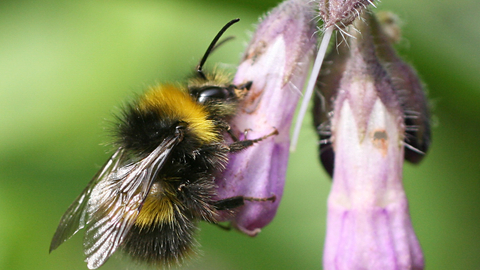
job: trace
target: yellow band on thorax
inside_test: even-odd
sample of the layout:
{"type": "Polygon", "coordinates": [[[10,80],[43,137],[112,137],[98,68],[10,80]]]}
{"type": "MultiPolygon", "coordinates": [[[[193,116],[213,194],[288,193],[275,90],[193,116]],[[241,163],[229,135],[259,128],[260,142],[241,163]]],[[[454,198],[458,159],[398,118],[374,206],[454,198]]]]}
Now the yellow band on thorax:
{"type": "Polygon", "coordinates": [[[141,98],[139,105],[141,110],[156,110],[159,114],[160,117],[168,117],[186,122],[188,124],[188,128],[197,138],[206,143],[209,143],[215,140],[219,135],[215,129],[214,122],[211,120],[207,120],[208,113],[204,106],[198,103],[190,96],[186,90],[174,85],[160,85],[151,89],[141,98]]]}

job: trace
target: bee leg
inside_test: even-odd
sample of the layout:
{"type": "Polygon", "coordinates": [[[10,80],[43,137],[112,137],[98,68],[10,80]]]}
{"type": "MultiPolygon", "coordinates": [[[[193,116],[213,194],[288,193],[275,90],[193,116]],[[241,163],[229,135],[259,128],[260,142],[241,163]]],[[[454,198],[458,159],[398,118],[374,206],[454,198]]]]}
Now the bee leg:
{"type": "Polygon", "coordinates": [[[248,197],[244,196],[237,196],[224,199],[215,202],[215,206],[217,210],[227,210],[234,209],[238,207],[245,205],[245,201],[258,202],[264,202],[268,201],[275,202],[277,196],[273,195],[271,197],[265,198],[248,197]]]}
{"type": "MultiPolygon", "coordinates": [[[[276,201],[276,197],[277,196],[273,195],[271,197],[265,198],[248,197],[242,196],[237,196],[220,200],[215,202],[214,204],[217,210],[232,210],[239,207],[244,205],[245,201],[249,201],[262,202],[271,201],[272,203],[276,201]]],[[[224,230],[229,231],[232,229],[232,223],[228,223],[228,225],[218,224],[220,223],[212,223],[215,225],[224,230]]]]}
{"type": "MultiPolygon", "coordinates": [[[[227,132],[234,142],[237,142],[241,140],[235,135],[230,127],[230,126],[227,125],[225,128],[227,132]]],[[[246,138],[249,131],[252,131],[252,129],[245,129],[244,132],[243,137],[246,138]]]]}
{"type": "Polygon", "coordinates": [[[230,231],[232,228],[232,226],[230,222],[228,225],[218,224],[220,223],[214,223],[214,225],[215,225],[222,229],[226,231],[230,231]]]}
{"type": "MultiPolygon", "coordinates": [[[[231,152],[237,152],[247,148],[251,146],[255,143],[259,142],[271,136],[278,135],[278,131],[275,127],[275,130],[271,133],[262,137],[256,139],[250,140],[239,140],[235,141],[235,140],[232,136],[232,139],[234,139],[234,142],[229,145],[230,151],[231,152]]],[[[247,132],[248,132],[248,130],[244,131],[247,132]]]]}
{"type": "Polygon", "coordinates": [[[236,136],[231,128],[231,127],[227,122],[223,121],[218,121],[217,123],[216,121],[216,126],[220,127],[222,129],[227,132],[231,139],[235,142],[239,141],[239,138],[236,136]]]}
{"type": "Polygon", "coordinates": [[[230,136],[234,142],[235,142],[239,141],[238,137],[235,135],[229,125],[226,130],[227,132],[230,136]]]}
{"type": "Polygon", "coordinates": [[[258,202],[262,202],[271,201],[273,204],[276,200],[276,197],[277,196],[273,195],[267,198],[263,198],[249,197],[243,197],[244,201],[258,202]]]}
{"type": "Polygon", "coordinates": [[[234,209],[243,205],[244,205],[244,197],[242,196],[234,196],[236,197],[232,197],[220,200],[215,202],[214,204],[217,210],[227,210],[234,209]]]}

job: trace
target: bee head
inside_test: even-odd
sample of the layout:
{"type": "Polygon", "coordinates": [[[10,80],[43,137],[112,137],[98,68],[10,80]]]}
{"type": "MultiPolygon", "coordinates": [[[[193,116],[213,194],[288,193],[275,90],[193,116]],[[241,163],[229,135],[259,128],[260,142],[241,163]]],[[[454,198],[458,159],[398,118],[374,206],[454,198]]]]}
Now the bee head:
{"type": "Polygon", "coordinates": [[[222,86],[218,86],[214,84],[211,85],[207,84],[197,87],[194,86],[190,87],[190,94],[197,102],[201,104],[205,104],[219,102],[223,102],[232,100],[237,101],[238,99],[243,97],[250,88],[253,82],[247,82],[246,84],[238,86],[234,85],[222,86]]]}
{"type": "Polygon", "coordinates": [[[231,86],[229,87],[207,86],[203,86],[203,87],[196,89],[192,89],[191,94],[196,100],[198,103],[203,104],[213,101],[218,100],[227,100],[232,98],[236,98],[235,92],[234,91],[234,87],[231,86]]]}
{"type": "Polygon", "coordinates": [[[218,113],[224,116],[232,114],[239,100],[243,98],[252,85],[252,81],[239,86],[230,84],[231,78],[223,73],[215,71],[207,74],[203,72],[203,67],[210,54],[217,48],[226,41],[230,40],[233,37],[228,37],[223,40],[218,42],[222,35],[230,26],[239,21],[239,19],[234,19],[229,22],[219,31],[210,44],[196,68],[196,76],[190,79],[188,85],[188,90],[193,99],[198,103],[207,107],[211,112],[218,113]],[[229,106],[231,104],[235,106],[229,106]],[[231,109],[225,109],[228,107],[231,109]]]}

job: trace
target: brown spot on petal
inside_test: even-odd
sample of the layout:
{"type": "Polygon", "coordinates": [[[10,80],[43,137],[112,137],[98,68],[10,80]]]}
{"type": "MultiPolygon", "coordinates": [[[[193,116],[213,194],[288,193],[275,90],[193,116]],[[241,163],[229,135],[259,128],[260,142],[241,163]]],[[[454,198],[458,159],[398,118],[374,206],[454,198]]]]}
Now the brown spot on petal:
{"type": "Polygon", "coordinates": [[[381,151],[383,156],[386,156],[388,149],[388,136],[386,131],[384,130],[376,130],[373,135],[373,145],[381,151]]]}
{"type": "Polygon", "coordinates": [[[265,41],[262,40],[258,42],[258,43],[256,46],[248,50],[247,54],[244,57],[244,59],[242,59],[242,62],[246,60],[250,59],[252,63],[250,64],[254,65],[254,62],[255,64],[257,58],[261,56],[266,50],[267,44],[265,41]]]}
{"type": "Polygon", "coordinates": [[[263,94],[263,91],[259,91],[251,88],[250,92],[243,101],[242,104],[241,108],[245,113],[249,114],[253,114],[256,110],[258,107],[260,101],[263,94]]]}

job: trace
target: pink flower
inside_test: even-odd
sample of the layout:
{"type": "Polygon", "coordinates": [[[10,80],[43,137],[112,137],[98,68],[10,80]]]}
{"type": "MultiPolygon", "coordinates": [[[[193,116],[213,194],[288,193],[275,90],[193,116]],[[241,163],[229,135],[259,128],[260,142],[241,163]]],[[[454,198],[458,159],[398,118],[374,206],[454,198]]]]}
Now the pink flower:
{"type": "MultiPolygon", "coordinates": [[[[365,14],[363,20],[356,20],[353,26],[357,29],[347,32],[353,37],[348,40],[348,47],[339,48],[340,55],[336,57],[330,55],[329,60],[338,61],[338,68],[319,78],[321,90],[326,90],[327,101],[333,109],[333,115],[330,120],[331,135],[330,140],[334,152],[333,175],[333,184],[328,200],[327,233],[324,252],[324,270],[395,269],[424,269],[423,255],[411,223],[408,211],[408,204],[402,183],[402,170],[403,166],[406,128],[405,123],[405,108],[416,98],[411,98],[413,92],[406,94],[398,90],[390,74],[399,74],[387,68],[387,59],[378,57],[383,49],[373,41],[380,35],[384,35],[372,14],[365,14]]],[[[426,103],[425,98],[417,101],[426,103]]],[[[336,61],[331,66],[335,67],[336,61]]]]}
{"type": "Polygon", "coordinates": [[[240,152],[231,154],[227,168],[216,181],[218,188],[218,199],[240,196],[263,198],[275,197],[275,201],[257,202],[247,202],[235,215],[231,220],[233,225],[241,231],[251,236],[255,235],[274,218],[282,196],[289,153],[289,130],[296,105],[304,85],[316,42],[315,32],[316,28],[313,9],[306,1],[298,0],[292,0],[284,2],[270,12],[259,25],[247,49],[232,84],[241,85],[251,81],[252,85],[247,96],[241,105],[240,113],[231,121],[231,126],[234,133],[241,134],[248,130],[248,139],[256,139],[271,133],[276,129],[279,135],[271,136],[240,152]]]}

